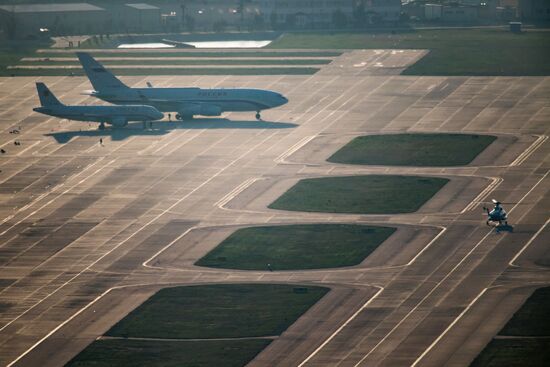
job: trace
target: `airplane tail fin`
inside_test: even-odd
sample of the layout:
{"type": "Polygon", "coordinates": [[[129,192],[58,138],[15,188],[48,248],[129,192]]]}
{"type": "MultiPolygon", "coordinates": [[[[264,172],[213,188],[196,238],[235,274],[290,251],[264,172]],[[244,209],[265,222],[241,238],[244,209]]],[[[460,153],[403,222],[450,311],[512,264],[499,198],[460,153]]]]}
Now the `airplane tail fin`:
{"type": "Polygon", "coordinates": [[[41,105],[46,106],[63,105],[47,87],[44,83],[38,82],[37,81],[36,86],[41,105]]]}
{"type": "Polygon", "coordinates": [[[127,86],[114,76],[111,72],[106,69],[90,55],[84,52],[76,52],[77,55],[91,83],[96,91],[101,92],[117,89],[125,89],[129,87],[127,86]]]}

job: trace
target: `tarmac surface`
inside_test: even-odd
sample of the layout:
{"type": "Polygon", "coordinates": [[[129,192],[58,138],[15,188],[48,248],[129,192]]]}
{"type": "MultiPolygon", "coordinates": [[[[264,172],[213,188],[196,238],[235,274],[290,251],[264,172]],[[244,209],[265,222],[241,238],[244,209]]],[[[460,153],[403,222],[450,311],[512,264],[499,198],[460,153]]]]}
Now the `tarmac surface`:
{"type": "Polygon", "coordinates": [[[45,81],[64,103],[100,103],[78,93],[91,87],[84,77],[0,78],[0,145],[6,152],[0,155],[0,360],[2,366],[61,366],[160,288],[177,285],[246,282],[317,284],[332,287],[330,292],[249,364],[258,366],[467,366],[536,287],[550,284],[549,260],[550,156],[550,77],[427,77],[399,76],[400,70],[424,55],[424,51],[348,51],[312,76],[248,76],[122,77],[128,85],[143,86],[147,80],[158,86],[241,87],[267,88],[283,93],[290,101],[287,105],[261,113],[265,121],[255,121],[252,113],[229,113],[225,119],[200,119],[190,122],[158,122],[148,131],[135,123],[124,129],[97,131],[97,124],[70,122],[32,113],[37,103],[34,81],[45,81]],[[332,222],[396,225],[399,230],[360,265],[349,268],[283,272],[221,270],[196,267],[192,264],[237,228],[253,225],[332,222]],[[370,173],[430,175],[449,177],[451,181],[416,213],[397,215],[358,215],[288,212],[265,208],[300,178],[364,174],[370,173]],[[357,135],[404,132],[486,132],[499,138],[469,166],[451,168],[356,166],[329,163],[324,160],[357,135]],[[492,197],[501,200],[515,232],[499,232],[486,226],[482,208],[492,197]]]}

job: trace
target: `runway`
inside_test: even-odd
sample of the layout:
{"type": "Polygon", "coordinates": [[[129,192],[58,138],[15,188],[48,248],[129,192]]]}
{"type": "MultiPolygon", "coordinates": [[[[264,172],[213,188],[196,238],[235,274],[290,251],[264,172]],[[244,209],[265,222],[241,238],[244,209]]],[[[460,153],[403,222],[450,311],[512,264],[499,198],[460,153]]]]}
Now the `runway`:
{"type": "Polygon", "coordinates": [[[282,93],[291,101],[286,106],[262,112],[263,121],[255,121],[252,113],[230,113],[223,119],[198,119],[192,122],[157,122],[151,130],[142,130],[140,123],[116,132],[96,130],[96,125],[48,118],[31,111],[38,104],[34,81],[44,81],[64,104],[99,103],[78,93],[91,88],[84,77],[0,78],[0,146],[6,151],[0,158],[0,364],[10,366],[61,366],[157,290],[172,285],[247,282],[266,282],[325,285],[333,290],[263,351],[248,365],[259,366],[467,366],[536,287],[550,284],[550,271],[539,261],[548,260],[550,165],[550,77],[427,77],[399,76],[401,70],[424,55],[425,51],[348,51],[312,76],[242,76],[122,77],[129,86],[144,86],[147,80],[157,87],[179,86],[264,88],[282,93]],[[395,225],[399,230],[359,266],[339,269],[273,272],[218,270],[195,267],[193,263],[238,228],[254,225],[333,222],[395,225]],[[289,212],[267,209],[268,205],[300,178],[365,174],[369,173],[431,175],[450,178],[452,182],[414,214],[360,215],[289,212]],[[468,166],[455,168],[356,166],[329,163],[324,160],[354,137],[367,134],[400,132],[456,132],[492,134],[499,138],[468,166]],[[482,204],[494,197],[504,202],[515,233],[496,233],[484,223],[482,204]]]}

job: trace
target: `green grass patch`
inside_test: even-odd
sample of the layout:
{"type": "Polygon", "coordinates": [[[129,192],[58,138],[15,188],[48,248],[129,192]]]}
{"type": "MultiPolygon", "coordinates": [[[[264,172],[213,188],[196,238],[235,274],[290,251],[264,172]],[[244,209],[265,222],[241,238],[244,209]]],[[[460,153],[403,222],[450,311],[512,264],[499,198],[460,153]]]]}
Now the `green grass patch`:
{"type": "Polygon", "coordinates": [[[496,136],[459,134],[392,134],[388,135],[373,135],[357,137],[329,158],[329,162],[350,164],[375,165],[420,166],[458,166],[468,164],[480,153],[495,140],[496,136]]]}
{"type": "MultiPolygon", "coordinates": [[[[180,52],[164,52],[160,50],[152,52],[132,51],[121,49],[113,52],[91,52],[93,57],[133,57],[137,58],[146,57],[160,57],[191,58],[203,57],[204,58],[222,58],[241,57],[268,58],[278,57],[282,58],[287,57],[335,57],[340,56],[343,52],[335,51],[267,51],[262,52],[254,51],[249,51],[215,52],[186,51],[180,52]]],[[[33,57],[50,58],[74,58],[75,54],[71,52],[69,53],[47,52],[40,52],[33,57]]],[[[75,51],[88,51],[79,49],[75,51]]]]}
{"type": "Polygon", "coordinates": [[[516,336],[546,336],[550,337],[550,287],[538,289],[532,294],[518,311],[514,315],[500,332],[499,335],[516,336]]]}
{"type": "Polygon", "coordinates": [[[550,357],[550,338],[526,338],[524,339],[515,338],[511,339],[493,339],[476,359],[472,362],[471,367],[523,367],[527,366],[532,367],[545,367],[549,365],[550,357]]]}
{"type": "Polygon", "coordinates": [[[272,48],[310,48],[321,49],[325,48],[346,49],[426,49],[431,50],[429,54],[403,72],[408,75],[470,75],[543,76],[550,75],[550,33],[545,31],[529,31],[517,34],[501,29],[440,29],[438,30],[419,30],[394,34],[386,33],[297,33],[285,34],[267,47],[272,48]]]}
{"type": "Polygon", "coordinates": [[[444,178],[409,176],[379,175],[368,175],[364,176],[334,177],[306,179],[300,181],[268,207],[275,209],[312,212],[330,212],[341,213],[376,214],[409,213],[417,210],[446,184],[449,180],[444,178]]]}
{"type": "MultiPolygon", "coordinates": [[[[333,61],[328,59],[266,59],[261,59],[207,59],[209,60],[200,59],[150,60],[133,59],[131,60],[102,60],[101,63],[106,66],[113,65],[141,65],[145,66],[152,65],[325,65],[333,61]]],[[[18,65],[30,65],[39,67],[45,65],[68,66],[76,66],[81,64],[77,61],[72,61],[23,61],[18,63],[18,65]]]]}
{"type": "Polygon", "coordinates": [[[240,229],[232,234],[213,250],[204,257],[197,261],[195,265],[210,267],[249,270],[267,270],[267,264],[271,265],[272,270],[289,270],[330,268],[356,265],[360,263],[394,232],[396,228],[345,224],[312,224],[308,225],[298,225],[254,227],[240,229]]]}
{"type": "Polygon", "coordinates": [[[70,367],[110,367],[114,366],[123,367],[147,366],[152,367],[212,367],[216,366],[239,367],[244,366],[272,341],[267,339],[224,341],[170,341],[114,340],[105,339],[95,341],[66,365],[70,367]]]}
{"type": "Polygon", "coordinates": [[[327,288],[307,286],[307,293],[295,293],[292,285],[262,284],[231,284],[223,285],[188,286],[162,289],[108,331],[108,336],[187,339],[196,338],[230,338],[253,337],[279,335],[291,325],[299,317],[328,292],[327,288]]]}
{"type": "Polygon", "coordinates": [[[499,333],[500,338],[494,338],[475,359],[471,365],[475,367],[520,366],[547,366],[550,359],[550,286],[536,290],[513,316],[499,333]]]}
{"type": "MultiPolygon", "coordinates": [[[[184,75],[311,75],[316,73],[320,69],[311,67],[288,67],[256,68],[252,67],[246,68],[156,68],[148,68],[123,68],[114,70],[114,73],[118,76],[162,75],[169,75],[173,76],[184,75]]],[[[0,70],[0,76],[84,76],[84,72],[80,69],[13,69],[5,70],[3,74],[0,70]]]]}
{"type": "Polygon", "coordinates": [[[21,58],[34,56],[36,50],[40,48],[47,47],[50,45],[50,41],[5,41],[0,43],[0,76],[5,75],[10,75],[7,69],[8,66],[17,64],[21,58]]]}

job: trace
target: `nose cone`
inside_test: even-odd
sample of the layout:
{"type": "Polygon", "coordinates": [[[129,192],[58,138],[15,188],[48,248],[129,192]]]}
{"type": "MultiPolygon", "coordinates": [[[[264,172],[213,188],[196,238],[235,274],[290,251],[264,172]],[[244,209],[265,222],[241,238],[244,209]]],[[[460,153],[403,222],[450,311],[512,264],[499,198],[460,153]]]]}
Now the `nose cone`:
{"type": "Polygon", "coordinates": [[[160,119],[164,118],[164,114],[157,110],[155,113],[155,116],[156,120],[160,120],[160,119]]]}
{"type": "Polygon", "coordinates": [[[274,93],[274,98],[273,96],[274,103],[274,107],[282,106],[283,105],[287,103],[288,103],[288,99],[280,94],[276,93],[274,93]]]}

